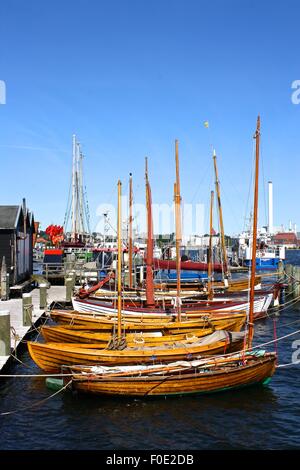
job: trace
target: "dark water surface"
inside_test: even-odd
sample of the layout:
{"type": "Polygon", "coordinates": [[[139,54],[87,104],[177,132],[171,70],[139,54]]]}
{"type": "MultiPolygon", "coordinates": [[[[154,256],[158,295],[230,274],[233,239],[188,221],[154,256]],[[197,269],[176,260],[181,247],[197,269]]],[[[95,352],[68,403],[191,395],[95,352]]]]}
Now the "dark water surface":
{"type": "MultiPolygon", "coordinates": [[[[77,396],[70,393],[62,393],[43,404],[27,410],[20,410],[54,393],[45,387],[45,381],[41,378],[24,378],[0,379],[0,412],[20,409],[18,413],[12,415],[0,416],[0,449],[69,449],[133,450],[138,449],[177,449],[184,450],[207,449],[283,449],[300,448],[300,364],[278,369],[269,385],[213,395],[162,399],[129,399],[77,396]]],[[[278,316],[257,323],[255,327],[255,342],[260,343],[273,339],[275,322],[278,337],[300,329],[300,303],[285,310],[278,316]]],[[[292,337],[278,343],[279,364],[290,363],[296,347],[300,348],[300,340],[298,345],[292,342],[300,338],[300,333],[292,337]]],[[[27,366],[15,363],[8,373],[21,374],[37,374],[41,372],[31,360],[26,351],[19,357],[27,366]]],[[[300,265],[300,252],[287,252],[287,262],[293,262],[300,265]]]]}

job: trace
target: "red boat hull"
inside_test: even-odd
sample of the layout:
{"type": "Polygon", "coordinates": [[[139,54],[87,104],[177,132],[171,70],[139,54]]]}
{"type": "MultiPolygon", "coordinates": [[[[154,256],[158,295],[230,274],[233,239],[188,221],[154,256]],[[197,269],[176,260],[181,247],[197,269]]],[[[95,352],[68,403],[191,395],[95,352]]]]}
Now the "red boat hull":
{"type": "MultiPolygon", "coordinates": [[[[181,270],[203,271],[207,271],[208,267],[207,263],[191,261],[182,261],[181,264],[181,270]]],[[[155,259],[154,258],[153,263],[155,269],[163,269],[172,270],[176,269],[176,261],[172,260],[167,260],[155,259]]],[[[214,263],[212,269],[216,272],[222,272],[222,264],[220,263],[214,263]]]]}

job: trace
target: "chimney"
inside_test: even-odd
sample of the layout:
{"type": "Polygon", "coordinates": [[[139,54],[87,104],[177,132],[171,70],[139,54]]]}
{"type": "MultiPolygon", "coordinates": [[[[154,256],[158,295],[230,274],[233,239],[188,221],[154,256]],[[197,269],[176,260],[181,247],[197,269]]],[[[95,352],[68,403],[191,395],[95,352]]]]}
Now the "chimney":
{"type": "Polygon", "coordinates": [[[274,231],[273,228],[273,185],[271,181],[269,181],[268,184],[268,231],[270,235],[272,235],[274,231]]]}
{"type": "Polygon", "coordinates": [[[23,218],[24,234],[25,239],[27,236],[27,213],[26,200],[24,197],[22,201],[23,214],[23,218]]]}

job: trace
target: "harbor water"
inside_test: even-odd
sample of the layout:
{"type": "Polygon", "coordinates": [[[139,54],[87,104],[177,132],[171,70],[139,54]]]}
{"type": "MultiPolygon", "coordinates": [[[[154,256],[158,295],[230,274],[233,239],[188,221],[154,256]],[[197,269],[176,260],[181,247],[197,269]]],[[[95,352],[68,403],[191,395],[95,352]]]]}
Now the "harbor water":
{"type": "MultiPolygon", "coordinates": [[[[0,378],[0,413],[17,410],[14,414],[0,416],[0,450],[17,449],[71,450],[92,449],[110,450],[167,449],[193,450],[200,449],[291,449],[300,447],[300,402],[299,398],[300,376],[300,365],[295,364],[291,366],[278,368],[271,382],[265,387],[255,387],[212,395],[186,397],[145,399],[109,398],[74,395],[70,392],[63,392],[44,402],[40,402],[53,393],[45,387],[45,378],[0,378]]],[[[300,329],[300,303],[296,303],[281,312],[265,320],[257,322],[255,326],[255,344],[261,344],[274,339],[274,327],[278,338],[300,329]]],[[[278,342],[279,365],[291,363],[299,348],[300,361],[300,333],[278,342]]],[[[11,374],[37,374],[41,373],[26,351],[18,356],[23,364],[15,362],[9,370],[11,374]]],[[[300,251],[287,252],[287,262],[300,265],[300,251]]]]}

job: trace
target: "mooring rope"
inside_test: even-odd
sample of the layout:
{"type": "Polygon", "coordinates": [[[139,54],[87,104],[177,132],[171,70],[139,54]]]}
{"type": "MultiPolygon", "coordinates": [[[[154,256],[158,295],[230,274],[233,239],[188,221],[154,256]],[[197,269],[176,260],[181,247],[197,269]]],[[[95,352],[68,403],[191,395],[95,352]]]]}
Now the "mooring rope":
{"type": "MultiPolygon", "coordinates": [[[[25,367],[29,368],[30,366],[25,363],[20,359],[17,356],[17,348],[19,344],[27,344],[28,340],[23,339],[22,340],[20,335],[18,335],[14,327],[15,326],[11,326],[11,334],[13,338],[14,342],[14,347],[10,354],[10,358],[11,357],[25,367]],[[19,341],[18,345],[17,341],[19,341]]],[[[40,335],[41,331],[41,326],[45,325],[47,322],[49,318],[45,316],[45,320],[40,327],[37,328],[31,321],[31,326],[27,333],[25,334],[32,333],[34,330],[38,333],[36,339],[35,337],[35,341],[37,341],[40,335]]]]}
{"type": "Polygon", "coordinates": [[[299,323],[300,322],[300,318],[298,318],[298,319],[288,323],[284,323],[277,326],[277,329],[284,328],[282,327],[287,327],[296,323],[299,323]]]}
{"type": "Polygon", "coordinates": [[[30,368],[30,366],[22,361],[12,352],[11,352],[10,356],[22,365],[27,368],[30,368]]]}
{"type": "Polygon", "coordinates": [[[295,283],[299,284],[300,282],[300,280],[296,279],[293,275],[288,275],[290,274],[285,273],[285,277],[289,280],[291,280],[295,283]]]}
{"type": "Polygon", "coordinates": [[[69,386],[72,381],[71,379],[66,385],[51,395],[47,397],[46,398],[34,403],[33,404],[26,407],[23,407],[19,409],[11,411],[5,412],[1,412],[0,415],[1,416],[9,415],[14,414],[25,411],[32,408],[36,406],[38,406],[46,402],[63,391],[69,386]]]}
{"type": "Polygon", "coordinates": [[[296,334],[300,333],[300,330],[296,330],[296,331],[283,336],[267,342],[257,345],[258,346],[253,346],[252,349],[255,349],[260,348],[264,346],[271,345],[269,344],[275,343],[279,341],[287,338],[296,334]]]}
{"type": "MultiPolygon", "coordinates": [[[[272,307],[268,309],[269,310],[267,311],[272,313],[273,311],[276,312],[282,311],[286,308],[291,306],[291,305],[295,304],[300,300],[300,296],[299,296],[297,297],[296,297],[283,304],[282,304],[277,307],[272,307]]],[[[268,316],[272,316],[269,314],[268,312],[268,316]]]]}
{"type": "Polygon", "coordinates": [[[70,377],[74,375],[71,373],[67,374],[63,373],[49,374],[50,373],[46,374],[0,374],[0,378],[15,378],[19,377],[23,378],[32,377],[30,378],[37,377],[45,378],[54,377],[70,377]]]}
{"type": "MultiPolygon", "coordinates": [[[[296,320],[288,323],[284,323],[282,324],[276,325],[276,328],[277,330],[282,328],[290,326],[296,323],[299,323],[300,322],[300,318],[296,320]]],[[[273,329],[273,325],[271,325],[271,328],[270,326],[269,330],[273,329]]],[[[273,315],[268,318],[275,317],[275,315],[274,315],[273,315]]]]}
{"type": "Polygon", "coordinates": [[[300,361],[296,361],[298,362],[292,362],[290,363],[277,365],[276,368],[281,368],[291,366],[300,364],[300,361]]]}

